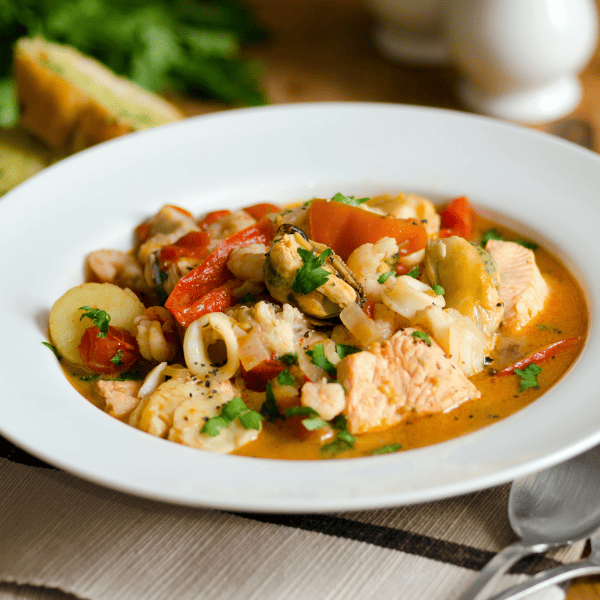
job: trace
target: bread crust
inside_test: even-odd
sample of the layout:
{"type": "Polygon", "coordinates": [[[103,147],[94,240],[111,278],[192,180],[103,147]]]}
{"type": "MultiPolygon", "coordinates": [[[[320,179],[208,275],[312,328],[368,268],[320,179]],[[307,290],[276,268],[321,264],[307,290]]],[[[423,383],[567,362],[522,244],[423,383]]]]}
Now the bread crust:
{"type": "Polygon", "coordinates": [[[150,112],[159,115],[163,121],[174,121],[184,118],[184,114],[169,102],[116,75],[101,63],[71,48],[48,43],[40,39],[24,39],[17,41],[13,58],[13,76],[17,98],[20,106],[22,126],[28,130],[50,147],[62,152],[72,153],[104,141],[144,128],[130,121],[118,113],[118,107],[107,107],[96,100],[87,92],[51,67],[50,60],[57,61],[52,49],[60,48],[62,60],[68,60],[85,68],[87,74],[92,73],[99,87],[116,90],[121,95],[125,93],[150,112]]]}

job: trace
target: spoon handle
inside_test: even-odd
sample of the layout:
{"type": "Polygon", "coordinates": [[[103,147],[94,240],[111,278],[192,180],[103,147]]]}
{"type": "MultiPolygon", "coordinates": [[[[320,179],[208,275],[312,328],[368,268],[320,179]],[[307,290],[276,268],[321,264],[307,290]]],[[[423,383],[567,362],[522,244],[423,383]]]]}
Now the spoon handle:
{"type": "Polygon", "coordinates": [[[543,589],[552,585],[578,577],[593,575],[600,573],[600,564],[586,560],[561,566],[541,572],[533,576],[529,580],[511,587],[489,599],[490,600],[518,600],[536,591],[543,589]]]}
{"type": "Polygon", "coordinates": [[[519,541],[506,547],[492,558],[479,573],[477,578],[460,598],[459,600],[479,600],[485,597],[497,580],[514,564],[527,555],[545,552],[550,546],[547,544],[526,545],[519,541]]]}

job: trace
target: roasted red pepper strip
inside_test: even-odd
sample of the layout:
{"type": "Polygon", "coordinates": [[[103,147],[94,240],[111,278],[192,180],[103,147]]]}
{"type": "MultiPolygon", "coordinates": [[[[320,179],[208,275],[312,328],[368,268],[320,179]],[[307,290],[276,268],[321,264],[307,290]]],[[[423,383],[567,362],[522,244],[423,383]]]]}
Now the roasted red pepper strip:
{"type": "Polygon", "coordinates": [[[181,257],[200,259],[206,257],[210,239],[209,234],[205,231],[192,231],[178,239],[174,244],[161,247],[159,255],[159,260],[162,267],[164,263],[170,263],[178,261],[181,257]]]}
{"type": "Polygon", "coordinates": [[[207,226],[221,218],[230,214],[231,214],[231,210],[224,209],[222,210],[213,211],[207,214],[199,221],[198,220],[198,225],[201,229],[205,229],[207,226]]]}
{"type": "MultiPolygon", "coordinates": [[[[453,199],[440,214],[441,220],[441,225],[442,229],[448,229],[453,231],[455,235],[468,239],[472,236],[473,226],[473,211],[467,198],[463,196],[453,199]]],[[[441,237],[448,237],[447,233],[441,237]]]]}
{"type": "Polygon", "coordinates": [[[203,262],[178,281],[164,305],[175,317],[180,324],[187,327],[195,320],[207,312],[202,299],[209,292],[229,281],[233,277],[226,265],[232,250],[254,243],[270,244],[273,238],[274,230],[272,222],[265,218],[222,241],[203,262]]]}
{"type": "Polygon", "coordinates": [[[547,360],[556,355],[557,352],[573,346],[581,342],[581,337],[570,337],[547,345],[529,355],[510,366],[496,373],[495,376],[504,376],[513,374],[515,369],[522,369],[533,363],[538,363],[547,360]]]}
{"type": "Polygon", "coordinates": [[[258,220],[270,213],[280,212],[282,209],[274,204],[266,203],[259,203],[242,209],[254,218],[258,220]]]}
{"type": "Polygon", "coordinates": [[[254,391],[264,392],[268,382],[284,370],[287,367],[277,359],[271,359],[263,361],[251,369],[249,370],[242,369],[241,373],[246,387],[254,391]]]}

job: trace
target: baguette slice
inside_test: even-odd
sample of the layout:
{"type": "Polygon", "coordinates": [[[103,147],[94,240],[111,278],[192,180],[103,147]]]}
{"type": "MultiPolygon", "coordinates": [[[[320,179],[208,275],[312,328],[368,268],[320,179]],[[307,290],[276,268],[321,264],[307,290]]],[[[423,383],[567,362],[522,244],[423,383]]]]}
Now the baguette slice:
{"type": "Polygon", "coordinates": [[[0,128],[0,197],[8,191],[61,158],[59,154],[52,151],[19,125],[9,129],[0,128]]]}
{"type": "Polygon", "coordinates": [[[13,57],[13,74],[17,98],[21,109],[21,124],[50,147],[66,153],[75,152],[90,146],[134,131],[156,126],[182,119],[185,115],[174,105],[124,78],[118,76],[103,64],[71,47],[49,42],[40,37],[19,39],[15,45],[13,57]]]}

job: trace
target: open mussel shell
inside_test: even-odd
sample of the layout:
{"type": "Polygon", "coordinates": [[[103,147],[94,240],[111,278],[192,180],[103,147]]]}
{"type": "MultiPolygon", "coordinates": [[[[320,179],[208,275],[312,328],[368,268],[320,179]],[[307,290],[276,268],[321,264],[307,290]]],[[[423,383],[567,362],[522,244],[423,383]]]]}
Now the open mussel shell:
{"type": "Polygon", "coordinates": [[[265,261],[265,283],[270,293],[275,300],[295,306],[312,322],[317,325],[328,325],[339,320],[339,315],[344,308],[354,301],[362,307],[365,301],[363,289],[356,277],[340,257],[333,253],[325,259],[322,268],[331,274],[324,284],[305,294],[295,292],[292,287],[296,275],[304,263],[298,251],[298,247],[309,251],[315,256],[319,256],[328,248],[324,245],[310,240],[303,231],[292,225],[284,224],[277,231],[274,241],[265,261]]]}

